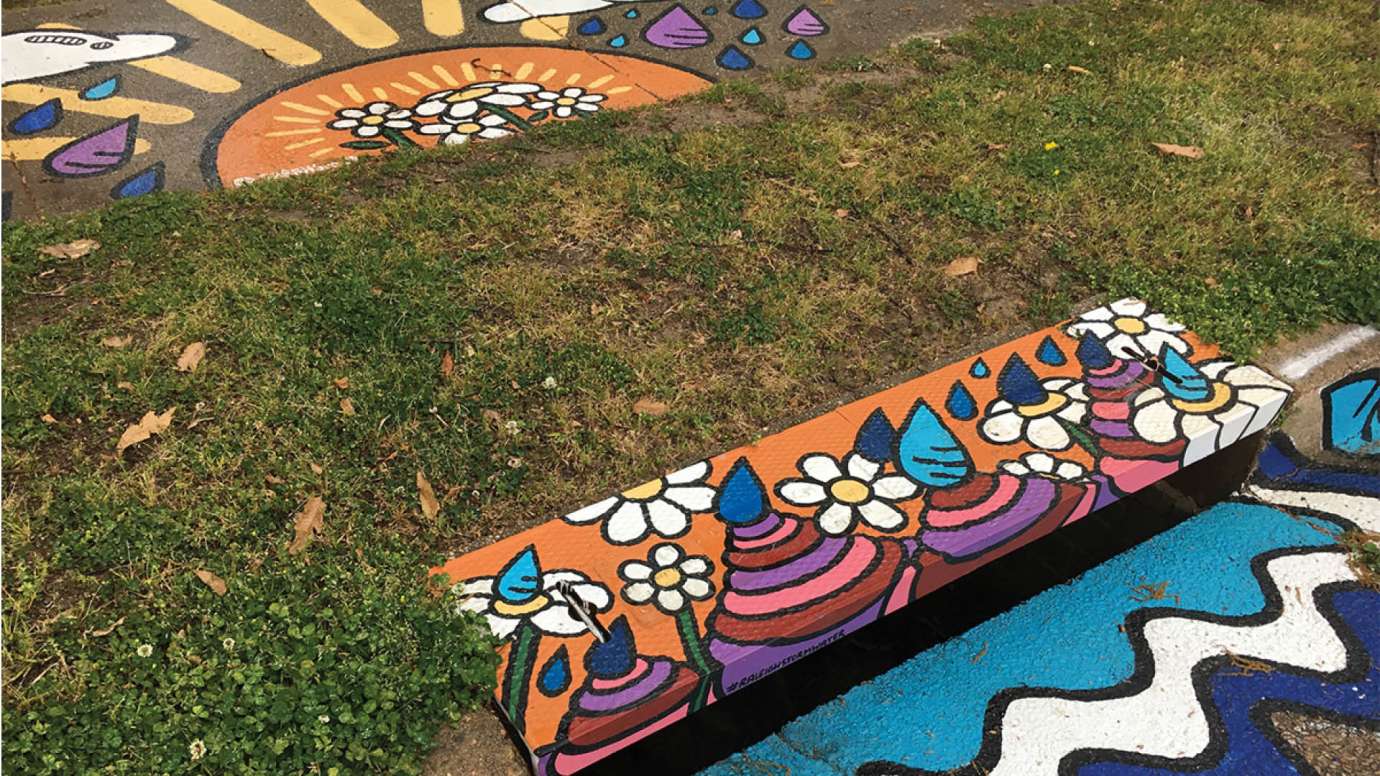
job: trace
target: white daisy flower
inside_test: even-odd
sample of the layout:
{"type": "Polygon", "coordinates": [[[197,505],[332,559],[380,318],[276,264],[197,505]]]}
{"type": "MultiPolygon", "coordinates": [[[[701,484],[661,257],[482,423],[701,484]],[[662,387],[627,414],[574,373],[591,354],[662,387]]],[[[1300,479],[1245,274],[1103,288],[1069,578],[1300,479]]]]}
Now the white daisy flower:
{"type": "Polygon", "coordinates": [[[588,92],[582,88],[571,86],[558,91],[543,90],[536,93],[536,98],[529,106],[534,110],[548,110],[557,118],[568,118],[577,112],[594,113],[600,109],[599,103],[606,99],[606,95],[588,92]]]}
{"type": "Polygon", "coordinates": [[[1040,381],[1027,364],[1014,354],[999,374],[997,382],[999,397],[987,406],[985,420],[979,425],[979,434],[984,440],[998,444],[1009,444],[1021,439],[1044,450],[1061,451],[1067,449],[1074,443],[1063,423],[1081,424],[1087,413],[1088,396],[1084,384],[1067,378],[1052,378],[1040,381]]]}
{"type": "Polygon", "coordinates": [[[525,105],[527,101],[525,95],[541,92],[541,85],[533,83],[489,81],[471,84],[462,88],[444,90],[424,96],[415,108],[416,115],[425,117],[440,116],[444,119],[458,122],[475,115],[483,106],[518,107],[525,105]]]}
{"type": "MultiPolygon", "coordinates": [[[[1188,441],[1182,464],[1187,466],[1240,439],[1261,430],[1275,418],[1292,389],[1257,367],[1219,360],[1196,367],[1197,381],[1189,391],[1174,388],[1172,378],[1139,393],[1132,402],[1131,428],[1146,441],[1162,444],[1181,438],[1188,441]]],[[[1177,354],[1165,353],[1165,360],[1172,376],[1176,362],[1186,364],[1177,354]]]]}
{"type": "Polygon", "coordinates": [[[893,504],[915,496],[919,486],[907,477],[898,474],[879,476],[883,466],[856,453],[846,455],[842,468],[837,460],[828,454],[817,453],[804,456],[796,466],[806,478],[786,480],[777,485],[776,492],[784,501],[797,506],[818,506],[815,517],[820,529],[827,533],[837,535],[847,533],[859,520],[881,531],[892,532],[900,529],[906,522],[906,514],[893,504]]]}
{"type": "Polygon", "coordinates": [[[143,658],[147,658],[152,656],[154,649],[152,645],[147,643],[139,645],[136,649],[136,656],[143,658]]]}
{"type": "Polygon", "coordinates": [[[560,582],[570,582],[576,595],[600,612],[608,611],[611,605],[611,593],[605,586],[591,581],[583,574],[573,571],[564,570],[542,573],[540,589],[530,599],[519,603],[507,601],[494,592],[495,577],[484,577],[467,580],[454,586],[460,600],[456,610],[482,614],[496,638],[507,639],[523,620],[528,620],[544,634],[563,636],[579,635],[587,630],[586,624],[573,614],[563,595],[556,588],[560,582]]]}
{"type": "Polygon", "coordinates": [[[1090,332],[1107,345],[1108,349],[1120,357],[1144,359],[1159,355],[1166,345],[1181,354],[1188,354],[1191,346],[1178,334],[1186,330],[1183,325],[1169,320],[1162,313],[1150,313],[1145,302],[1135,299],[1127,298],[1088,311],[1066,329],[1069,335],[1079,339],[1086,332],[1090,332]]]}
{"type": "Polygon", "coordinates": [[[505,118],[495,115],[487,114],[471,120],[451,121],[448,117],[437,123],[423,125],[417,129],[419,133],[429,135],[443,135],[442,142],[446,144],[460,144],[468,142],[471,138],[496,139],[514,134],[505,118]]]}
{"type": "Polygon", "coordinates": [[[1030,452],[1021,456],[1019,460],[1002,461],[999,466],[1002,470],[1018,476],[1037,475],[1065,481],[1076,482],[1086,479],[1087,471],[1084,466],[1076,462],[1056,458],[1044,452],[1030,452]]]}
{"type": "Polygon", "coordinates": [[[189,743],[188,748],[190,759],[195,762],[203,758],[207,752],[207,747],[202,739],[196,739],[189,743]]]}
{"type": "Polygon", "coordinates": [[[618,574],[627,583],[621,591],[623,598],[631,604],[642,605],[652,601],[659,610],[672,615],[686,606],[690,600],[706,600],[714,594],[714,587],[708,576],[713,572],[713,565],[707,557],[698,555],[685,557],[682,548],[672,543],[661,543],[652,548],[648,555],[648,563],[630,559],[619,566],[618,574]]]}
{"type": "Polygon", "coordinates": [[[326,125],[331,129],[348,130],[358,138],[372,138],[378,136],[384,128],[399,130],[408,130],[415,127],[416,123],[412,118],[412,111],[387,102],[381,101],[370,103],[362,108],[345,108],[336,112],[337,118],[326,125]]]}
{"type": "Polygon", "coordinates": [[[710,511],[716,490],[705,483],[711,468],[706,460],[678,471],[607,498],[564,516],[565,521],[580,524],[604,520],[603,533],[608,542],[624,545],[638,543],[651,531],[665,538],[677,538],[688,531],[690,514],[710,511]]]}

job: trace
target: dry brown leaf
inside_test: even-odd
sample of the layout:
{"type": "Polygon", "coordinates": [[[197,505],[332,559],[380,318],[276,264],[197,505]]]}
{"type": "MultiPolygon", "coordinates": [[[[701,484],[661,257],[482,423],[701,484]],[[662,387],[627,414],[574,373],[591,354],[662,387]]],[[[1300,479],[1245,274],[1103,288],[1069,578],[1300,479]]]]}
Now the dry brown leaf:
{"type": "Polygon", "coordinates": [[[54,244],[40,248],[40,253],[53,257],[63,259],[75,259],[83,257],[100,248],[100,243],[94,239],[84,238],[67,243],[54,244]]]}
{"type": "Polygon", "coordinates": [[[641,414],[653,416],[660,416],[666,414],[669,408],[667,404],[648,398],[642,398],[633,405],[634,412],[641,414]]]}
{"type": "Polygon", "coordinates": [[[205,355],[206,349],[205,342],[197,341],[186,346],[179,357],[176,363],[176,371],[183,372],[194,372],[205,355]]]}
{"type": "Polygon", "coordinates": [[[841,161],[838,166],[843,169],[851,169],[861,165],[862,162],[859,160],[850,160],[846,161],[841,161]]]}
{"type": "Polygon", "coordinates": [[[350,389],[350,380],[346,377],[341,377],[334,380],[334,384],[338,389],[345,390],[350,389]]]}
{"type": "Polygon", "coordinates": [[[320,497],[312,496],[294,519],[294,538],[288,547],[288,552],[295,555],[306,549],[322,530],[324,526],[323,518],[326,505],[320,497]]]}
{"type": "Polygon", "coordinates": [[[50,414],[45,413],[40,419],[43,423],[48,424],[56,424],[57,422],[56,418],[50,414]]]}
{"type": "Polygon", "coordinates": [[[129,335],[119,336],[115,335],[111,335],[101,339],[101,344],[106,347],[113,348],[123,348],[130,344],[133,338],[129,335]]]}
{"type": "Polygon", "coordinates": [[[136,388],[133,384],[127,381],[120,381],[116,383],[116,388],[128,391],[132,391],[136,388]]]}
{"type": "Polygon", "coordinates": [[[977,271],[979,264],[979,259],[975,256],[965,256],[956,258],[945,266],[943,271],[946,276],[951,277],[957,277],[971,274],[977,271]]]}
{"type": "Polygon", "coordinates": [[[1204,155],[1204,150],[1196,146],[1188,146],[1166,143],[1151,142],[1151,145],[1164,156],[1174,156],[1191,159],[1201,159],[1204,155]]]}
{"type": "Polygon", "coordinates": [[[1215,277],[1209,276],[1204,277],[1204,284],[1210,288],[1215,288],[1220,285],[1219,281],[1215,277]]]}
{"type": "Polygon", "coordinates": [[[452,374],[454,370],[454,360],[450,351],[446,351],[443,356],[440,365],[440,372],[443,378],[449,378],[452,374]]]}
{"type": "Polygon", "coordinates": [[[130,425],[122,434],[117,444],[116,453],[120,454],[127,448],[165,431],[170,425],[176,408],[174,407],[159,415],[152,411],[146,412],[138,423],[130,425]]]}
{"type": "Polygon", "coordinates": [[[1092,75],[1092,71],[1077,65],[1068,65],[1066,69],[1070,72],[1082,75],[1092,75]]]}
{"type": "Polygon", "coordinates": [[[321,466],[313,462],[309,462],[309,467],[314,474],[319,475],[323,474],[324,470],[321,466]]]}
{"type": "Polygon", "coordinates": [[[109,635],[125,621],[126,617],[122,616],[105,628],[89,631],[89,635],[96,637],[104,637],[109,635]]]}
{"type": "Polygon", "coordinates": [[[987,151],[999,151],[1006,150],[1009,146],[1005,143],[990,143],[990,142],[985,145],[987,151]]]}
{"type": "Polygon", "coordinates": [[[354,416],[356,413],[352,402],[350,398],[346,397],[341,399],[340,400],[339,404],[342,414],[348,416],[354,416]]]}
{"type": "Polygon", "coordinates": [[[274,485],[282,484],[286,481],[272,474],[268,474],[264,476],[267,484],[274,485]]]}
{"type": "Polygon", "coordinates": [[[416,483],[418,490],[421,509],[426,518],[434,521],[439,513],[440,505],[436,497],[432,486],[420,468],[416,475],[416,483]]]}
{"type": "Polygon", "coordinates": [[[494,410],[490,409],[483,409],[481,412],[482,417],[487,421],[491,422],[497,425],[502,424],[502,418],[501,414],[494,410]]]}
{"type": "Polygon", "coordinates": [[[851,214],[851,210],[840,208],[833,211],[836,218],[843,219],[848,218],[851,214]]]}
{"type": "Polygon", "coordinates": [[[198,578],[218,596],[223,596],[228,592],[228,587],[225,581],[217,575],[208,570],[203,569],[199,569],[194,572],[198,578]]]}

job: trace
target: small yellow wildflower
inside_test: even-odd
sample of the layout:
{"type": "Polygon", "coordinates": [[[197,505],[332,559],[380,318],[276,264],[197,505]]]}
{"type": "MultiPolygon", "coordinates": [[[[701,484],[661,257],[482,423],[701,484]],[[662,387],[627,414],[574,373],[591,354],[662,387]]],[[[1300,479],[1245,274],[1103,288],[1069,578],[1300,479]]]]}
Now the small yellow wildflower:
{"type": "Polygon", "coordinates": [[[1054,141],[1049,141],[1044,144],[1044,150],[1049,151],[1055,150],[1059,147],[1058,143],[1054,141]]]}

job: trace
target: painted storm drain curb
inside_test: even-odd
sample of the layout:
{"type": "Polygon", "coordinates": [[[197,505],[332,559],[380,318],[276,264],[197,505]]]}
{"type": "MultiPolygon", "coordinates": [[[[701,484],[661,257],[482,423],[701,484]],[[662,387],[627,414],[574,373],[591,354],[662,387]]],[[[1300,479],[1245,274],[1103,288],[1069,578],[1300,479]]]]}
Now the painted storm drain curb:
{"type": "Polygon", "coordinates": [[[27,28],[6,27],[0,73],[9,120],[4,127],[4,158],[15,166],[4,182],[7,219],[17,200],[28,213],[62,209],[75,193],[91,201],[130,198],[167,188],[219,187],[331,168],[343,161],[399,149],[502,139],[548,124],[585,119],[601,110],[637,107],[703,90],[717,79],[759,66],[812,60],[832,30],[824,14],[807,4],[744,0],[689,6],[681,3],[590,0],[532,0],[479,5],[457,1],[315,3],[296,16],[266,2],[241,12],[213,0],[166,0],[123,22],[113,13],[107,30],[85,30],[40,8],[17,12],[27,28]]]}
{"type": "Polygon", "coordinates": [[[834,410],[826,415],[620,493],[435,568],[454,582],[460,609],[480,613],[505,644],[497,700],[506,717],[528,744],[539,774],[572,774],[1001,556],[1266,427],[1282,408],[1290,389],[1260,369],[1219,359],[1216,349],[1136,300],[1122,300],[834,410]]]}

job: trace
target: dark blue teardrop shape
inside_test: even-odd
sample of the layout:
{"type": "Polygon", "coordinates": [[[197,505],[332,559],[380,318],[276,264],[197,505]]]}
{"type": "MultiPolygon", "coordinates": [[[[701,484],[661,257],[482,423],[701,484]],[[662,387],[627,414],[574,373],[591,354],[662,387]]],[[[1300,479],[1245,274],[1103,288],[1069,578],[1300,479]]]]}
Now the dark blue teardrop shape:
{"type": "Polygon", "coordinates": [[[802,40],[796,40],[788,49],[786,53],[790,58],[798,60],[807,60],[812,59],[815,55],[814,49],[802,40]]]}
{"type": "Polygon", "coordinates": [[[972,471],[972,462],[967,452],[923,399],[916,402],[901,430],[897,445],[896,457],[897,465],[907,477],[923,485],[937,487],[949,487],[966,480],[972,471]]]}
{"type": "Polygon", "coordinates": [[[162,190],[164,183],[165,168],[164,162],[160,161],[117,184],[111,191],[112,198],[120,199],[138,196],[162,190]]]}
{"type": "Polygon", "coordinates": [[[735,46],[730,45],[723,50],[716,59],[717,64],[725,69],[734,70],[746,70],[754,66],[754,61],[735,46]]]}
{"type": "Polygon", "coordinates": [[[43,131],[51,128],[61,121],[63,115],[63,111],[60,98],[53,98],[19,115],[10,125],[11,132],[21,135],[28,135],[43,131]]]}
{"type": "Polygon", "coordinates": [[[1003,368],[997,379],[998,391],[1002,398],[1016,405],[1032,405],[1045,401],[1047,393],[1037,377],[1028,365],[1016,354],[1012,354],[1003,368]]]}
{"type": "Polygon", "coordinates": [[[1104,369],[1111,366],[1116,359],[1104,342],[1090,332],[1085,332],[1082,337],[1076,349],[1075,354],[1080,363],[1087,369],[1104,369]]]}
{"type": "Polygon", "coordinates": [[[974,398],[961,381],[955,381],[948,395],[945,406],[950,415],[956,419],[965,421],[974,419],[977,414],[977,406],[974,398]]]}
{"type": "Polygon", "coordinates": [[[600,679],[616,679],[627,675],[634,667],[636,660],[636,647],[632,631],[627,620],[627,615],[622,615],[609,626],[609,636],[603,643],[596,643],[586,652],[584,663],[589,674],[600,679]]]}
{"type": "Polygon", "coordinates": [[[854,448],[862,457],[874,462],[885,462],[891,455],[895,441],[895,431],[883,410],[878,408],[869,415],[861,427],[855,439],[854,448]]]}
{"type": "Polygon", "coordinates": [[[969,371],[970,375],[979,379],[984,379],[990,375],[990,369],[983,359],[979,357],[972,364],[969,371]]]}
{"type": "Polygon", "coordinates": [[[562,645],[546,662],[539,671],[537,685],[540,692],[549,697],[555,697],[566,691],[570,685],[572,676],[567,646],[562,645]]]}
{"type": "Polygon", "coordinates": [[[114,76],[84,89],[80,94],[81,99],[94,101],[101,100],[111,97],[119,90],[120,82],[120,76],[114,76]]]}
{"type": "Polygon", "coordinates": [[[528,602],[537,596],[541,589],[541,572],[534,546],[529,545],[503,568],[498,575],[495,587],[495,596],[506,603],[519,604],[528,602]]]}
{"type": "Polygon", "coordinates": [[[598,16],[587,18],[576,27],[579,34],[589,36],[601,34],[606,30],[606,25],[598,16]]]}
{"type": "Polygon", "coordinates": [[[1036,358],[1043,363],[1053,366],[1063,366],[1067,361],[1066,356],[1060,349],[1051,336],[1046,336],[1037,349],[1036,358]]]}
{"type": "Polygon", "coordinates": [[[766,505],[765,490],[746,458],[739,458],[730,469],[720,488],[716,510],[721,520],[733,525],[743,525],[755,522],[764,516],[766,505]]]}
{"type": "Polygon", "coordinates": [[[767,14],[766,8],[757,0],[738,0],[732,7],[730,12],[734,16],[741,19],[755,19],[763,17],[767,14]]]}

